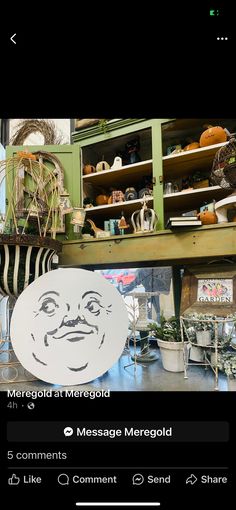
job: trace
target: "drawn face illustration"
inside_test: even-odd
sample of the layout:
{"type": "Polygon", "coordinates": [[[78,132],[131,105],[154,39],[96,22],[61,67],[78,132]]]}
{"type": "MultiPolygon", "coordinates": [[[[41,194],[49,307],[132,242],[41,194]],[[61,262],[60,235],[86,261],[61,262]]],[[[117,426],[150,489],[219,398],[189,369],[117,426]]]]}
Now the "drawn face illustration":
{"type": "Polygon", "coordinates": [[[117,290],[107,282],[103,277],[92,272],[79,269],[60,269],[43,275],[25,289],[18,299],[13,312],[11,327],[11,335],[13,347],[17,356],[25,368],[38,377],[48,382],[59,384],[77,384],[91,380],[107,371],[119,357],[123,349],[128,331],[128,315],[122,298],[117,290]]]}

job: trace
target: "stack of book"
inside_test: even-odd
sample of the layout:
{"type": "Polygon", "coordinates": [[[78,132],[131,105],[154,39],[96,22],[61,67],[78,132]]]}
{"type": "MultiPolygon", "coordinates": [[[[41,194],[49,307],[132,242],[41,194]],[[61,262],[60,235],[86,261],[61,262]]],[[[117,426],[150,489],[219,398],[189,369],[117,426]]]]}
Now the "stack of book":
{"type": "Polygon", "coordinates": [[[202,226],[202,222],[199,220],[197,216],[180,216],[178,217],[170,217],[166,225],[166,228],[179,227],[202,226]]]}

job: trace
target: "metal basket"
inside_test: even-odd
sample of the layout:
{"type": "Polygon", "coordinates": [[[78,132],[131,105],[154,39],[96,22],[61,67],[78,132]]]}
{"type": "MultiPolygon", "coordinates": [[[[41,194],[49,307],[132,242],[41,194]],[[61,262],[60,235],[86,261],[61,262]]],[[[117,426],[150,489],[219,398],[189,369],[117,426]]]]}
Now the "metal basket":
{"type": "Polygon", "coordinates": [[[215,155],[213,162],[212,169],[210,177],[210,181],[211,185],[217,185],[225,189],[236,189],[236,140],[233,136],[229,141],[227,145],[220,148],[215,155]]]}

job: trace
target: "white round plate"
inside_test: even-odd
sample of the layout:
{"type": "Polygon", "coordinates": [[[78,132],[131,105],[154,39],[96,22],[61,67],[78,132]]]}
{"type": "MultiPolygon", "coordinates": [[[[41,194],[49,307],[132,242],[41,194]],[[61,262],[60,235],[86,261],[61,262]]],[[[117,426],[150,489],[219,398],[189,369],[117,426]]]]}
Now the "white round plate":
{"type": "Polygon", "coordinates": [[[128,315],[124,301],[117,289],[108,282],[100,275],[88,270],[73,268],[61,268],[42,275],[26,288],[18,298],[13,311],[11,323],[11,340],[16,356],[25,368],[36,377],[50,383],[65,385],[73,385],[85,383],[91,381],[105,373],[119,358],[123,351],[128,333],[128,315]]]}

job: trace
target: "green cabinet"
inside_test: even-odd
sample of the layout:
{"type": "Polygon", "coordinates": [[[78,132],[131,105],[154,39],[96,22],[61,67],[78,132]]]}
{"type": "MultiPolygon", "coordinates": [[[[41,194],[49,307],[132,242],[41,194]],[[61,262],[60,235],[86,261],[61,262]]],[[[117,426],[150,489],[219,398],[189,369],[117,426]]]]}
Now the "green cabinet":
{"type": "MultiPolygon", "coordinates": [[[[131,186],[139,191],[145,179],[152,183],[153,191],[148,200],[148,206],[154,209],[158,216],[157,231],[163,230],[170,216],[178,216],[187,211],[195,209],[199,210],[204,203],[222,199],[229,194],[229,190],[222,189],[218,186],[206,186],[201,188],[182,190],[183,179],[193,178],[196,173],[209,174],[215,153],[224,143],[173,154],[168,153],[170,148],[181,142],[183,148],[188,139],[198,140],[205,124],[213,123],[212,119],[119,119],[108,121],[103,128],[100,124],[84,129],[78,130],[72,134],[73,145],[33,146],[7,146],[7,158],[27,148],[30,152],[39,151],[47,151],[58,156],[64,168],[64,184],[70,195],[72,206],[82,206],[85,197],[91,196],[94,202],[94,206],[87,209],[86,218],[93,220],[97,227],[104,229],[104,222],[113,219],[119,219],[122,211],[129,225],[132,212],[141,209],[142,201],[139,197],[121,202],[98,205],[95,198],[101,193],[111,197],[112,189],[124,191],[131,186]],[[86,164],[96,166],[99,161],[106,160],[112,168],[115,156],[125,154],[126,143],[138,138],[140,146],[139,153],[141,161],[133,164],[122,159],[122,164],[121,168],[98,171],[87,175],[83,175],[83,169],[86,164]],[[162,194],[166,182],[177,183],[179,191],[166,195],[162,194]]],[[[70,223],[70,214],[66,218],[66,234],[57,234],[58,239],[63,240],[67,238],[71,240],[75,239],[73,228],[70,223]]],[[[236,120],[218,119],[218,123],[232,131],[236,124],[236,120]]],[[[132,235],[133,228],[125,232],[132,235]]]]}
{"type": "Polygon", "coordinates": [[[152,119],[148,120],[138,119],[120,119],[106,123],[105,132],[99,125],[75,132],[72,136],[74,144],[79,146],[80,152],[80,164],[82,199],[91,195],[95,205],[87,210],[87,217],[95,222],[96,226],[103,229],[105,220],[120,218],[122,210],[128,223],[134,210],[141,209],[141,198],[117,203],[109,203],[105,205],[96,205],[96,197],[100,194],[111,195],[111,190],[115,189],[124,191],[129,187],[139,188],[147,177],[153,185],[153,194],[148,202],[149,207],[154,208],[159,218],[157,230],[164,228],[163,203],[162,166],[162,124],[167,119],[152,119]],[[141,161],[133,164],[122,160],[122,167],[118,169],[112,169],[95,172],[87,175],[83,175],[83,167],[88,164],[96,167],[97,163],[104,160],[112,167],[115,156],[125,151],[126,143],[138,138],[140,145],[139,153],[141,161]]]}

